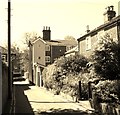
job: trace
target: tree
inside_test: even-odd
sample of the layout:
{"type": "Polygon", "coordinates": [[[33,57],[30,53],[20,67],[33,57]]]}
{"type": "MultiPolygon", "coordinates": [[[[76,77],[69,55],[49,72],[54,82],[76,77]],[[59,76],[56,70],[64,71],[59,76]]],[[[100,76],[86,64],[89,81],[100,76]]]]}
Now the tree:
{"type": "Polygon", "coordinates": [[[42,37],[38,36],[39,35],[35,32],[30,32],[32,33],[28,32],[24,34],[24,38],[25,38],[24,44],[28,45],[27,46],[26,49],[23,50],[23,55],[24,61],[23,59],[24,63],[24,70],[25,72],[29,71],[29,54],[30,56],[29,51],[29,43],[31,43],[35,40],[42,37]]]}
{"type": "Polygon", "coordinates": [[[12,44],[11,49],[12,54],[11,52],[12,60],[11,58],[12,62],[12,67],[13,71],[19,72],[23,70],[23,64],[22,53],[17,45],[18,44],[12,44]]]}
{"type": "Polygon", "coordinates": [[[29,45],[29,41],[31,41],[31,42],[37,39],[38,39],[39,36],[38,35],[36,32],[26,32],[24,35],[25,40],[24,43],[25,44],[28,46],[29,45]]]}
{"type": "Polygon", "coordinates": [[[110,37],[107,33],[102,40],[99,46],[100,46],[99,48],[95,50],[93,57],[92,56],[94,63],[95,71],[99,76],[103,78],[112,80],[115,79],[120,79],[120,47],[118,42],[113,41],[113,38],[110,38],[110,37]]]}
{"type": "Polygon", "coordinates": [[[64,38],[65,40],[69,40],[76,41],[76,39],[72,36],[65,36],[64,38]]]}

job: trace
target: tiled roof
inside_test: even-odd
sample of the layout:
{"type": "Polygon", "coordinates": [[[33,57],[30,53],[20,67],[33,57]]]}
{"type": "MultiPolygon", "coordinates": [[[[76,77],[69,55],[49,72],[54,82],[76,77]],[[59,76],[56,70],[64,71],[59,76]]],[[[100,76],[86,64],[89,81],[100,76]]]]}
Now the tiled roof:
{"type": "Polygon", "coordinates": [[[41,40],[42,41],[46,44],[51,45],[55,45],[62,46],[71,45],[76,46],[77,45],[77,41],[69,40],[49,40],[51,41],[43,40],[42,38],[38,38],[34,40],[33,39],[32,44],[33,44],[38,41],[41,40]]]}
{"type": "Polygon", "coordinates": [[[61,45],[59,46],[63,45],[61,46],[72,45],[77,45],[77,41],[67,40],[53,40],[49,41],[46,41],[47,44],[52,45],[61,45]]]}

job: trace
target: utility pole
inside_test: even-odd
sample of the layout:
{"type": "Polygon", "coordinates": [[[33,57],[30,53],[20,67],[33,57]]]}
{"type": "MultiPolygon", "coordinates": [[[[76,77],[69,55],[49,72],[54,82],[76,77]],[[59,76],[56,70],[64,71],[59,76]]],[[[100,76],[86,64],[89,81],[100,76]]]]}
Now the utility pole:
{"type": "Polygon", "coordinates": [[[11,0],[8,0],[8,98],[11,99],[12,97],[12,86],[13,82],[12,84],[12,78],[11,65],[11,0]]]}

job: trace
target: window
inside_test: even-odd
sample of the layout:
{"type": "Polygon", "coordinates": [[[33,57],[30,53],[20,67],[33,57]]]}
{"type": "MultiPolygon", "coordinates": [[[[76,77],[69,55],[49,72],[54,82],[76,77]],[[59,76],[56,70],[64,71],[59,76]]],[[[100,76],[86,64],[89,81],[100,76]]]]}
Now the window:
{"type": "Polygon", "coordinates": [[[45,59],[46,62],[50,62],[50,56],[46,56],[45,59]]]}
{"type": "Polygon", "coordinates": [[[6,55],[2,55],[2,60],[6,62],[7,62],[7,56],[6,55]]]}
{"type": "Polygon", "coordinates": [[[41,57],[38,57],[39,60],[41,57]]]}
{"type": "Polygon", "coordinates": [[[86,50],[90,50],[91,48],[91,37],[86,37],[86,50]]]}
{"type": "Polygon", "coordinates": [[[46,51],[50,51],[50,46],[48,45],[46,45],[45,49],[46,51]]]}

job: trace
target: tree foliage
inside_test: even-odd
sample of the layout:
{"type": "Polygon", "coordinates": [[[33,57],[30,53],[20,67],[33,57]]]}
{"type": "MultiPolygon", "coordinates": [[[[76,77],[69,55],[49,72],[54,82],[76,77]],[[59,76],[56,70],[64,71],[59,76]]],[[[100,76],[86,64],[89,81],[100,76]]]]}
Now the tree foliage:
{"type": "Polygon", "coordinates": [[[112,40],[114,39],[110,38],[111,37],[107,34],[102,40],[102,42],[100,44],[99,48],[95,50],[93,57],[92,56],[94,63],[95,71],[99,76],[103,78],[112,80],[113,79],[120,79],[120,48],[119,43],[118,43],[112,40]]]}
{"type": "Polygon", "coordinates": [[[76,41],[76,39],[72,36],[68,36],[70,35],[64,37],[65,40],[69,40],[76,41]]]}
{"type": "Polygon", "coordinates": [[[24,71],[28,71],[29,69],[29,54],[30,56],[29,51],[29,43],[31,43],[35,40],[39,38],[38,34],[35,32],[28,32],[24,34],[24,40],[25,38],[24,44],[28,45],[27,46],[23,51],[23,55],[24,61],[23,59],[24,65],[24,71]]]}
{"type": "Polygon", "coordinates": [[[68,57],[62,57],[56,60],[55,62],[57,67],[61,67],[63,69],[61,70],[67,73],[70,73],[79,74],[79,73],[82,69],[86,67],[86,65],[88,62],[88,61],[84,56],[78,55],[72,55],[68,57]]]}
{"type": "Polygon", "coordinates": [[[100,100],[104,102],[114,102],[116,103],[119,99],[120,101],[120,96],[119,92],[120,86],[118,80],[119,82],[120,76],[120,47],[118,42],[113,40],[115,39],[113,38],[111,38],[107,33],[101,40],[100,44],[98,45],[99,47],[95,50],[93,55],[92,56],[94,71],[98,77],[102,78],[103,80],[98,82],[98,83],[95,87],[96,90],[95,90],[97,98],[100,98],[97,100],[100,100]]]}
{"type": "Polygon", "coordinates": [[[15,71],[19,72],[24,69],[23,64],[24,66],[23,62],[22,53],[17,45],[18,44],[12,44],[11,49],[12,63],[12,67],[13,71],[15,71]]]}
{"type": "Polygon", "coordinates": [[[78,97],[78,82],[80,79],[79,73],[84,69],[85,69],[88,62],[88,60],[84,57],[80,55],[74,55],[76,56],[64,57],[64,56],[60,58],[56,59],[56,62],[55,60],[54,64],[48,66],[48,67],[44,69],[42,75],[43,75],[43,79],[44,85],[46,88],[54,90],[57,93],[55,94],[59,94],[62,90],[62,92],[70,94],[71,96],[75,96],[77,95],[78,97]]]}
{"type": "Polygon", "coordinates": [[[36,32],[26,32],[24,35],[24,45],[25,43],[28,47],[29,43],[29,41],[33,42],[31,41],[38,39],[39,36],[38,35],[36,32]]]}

